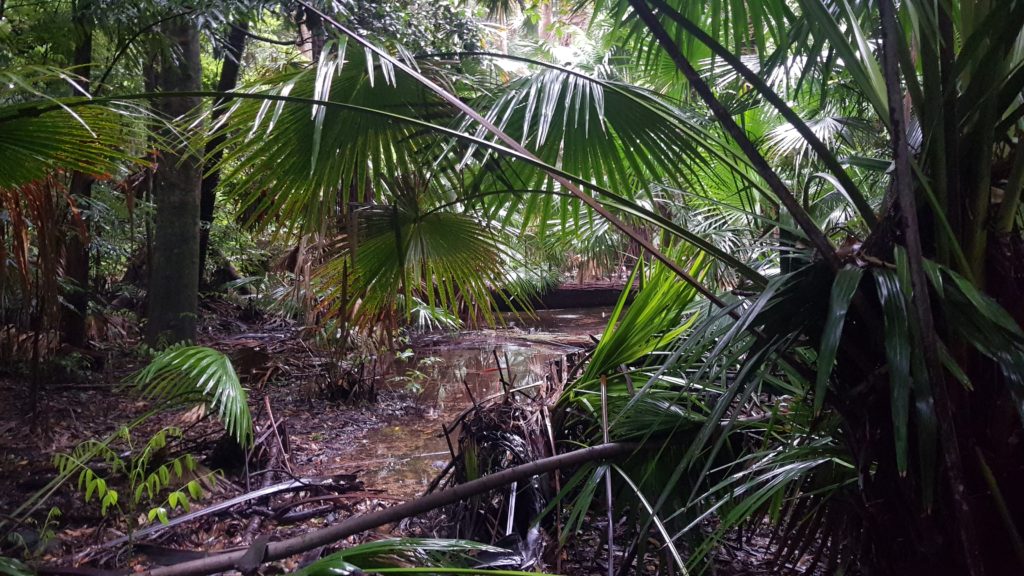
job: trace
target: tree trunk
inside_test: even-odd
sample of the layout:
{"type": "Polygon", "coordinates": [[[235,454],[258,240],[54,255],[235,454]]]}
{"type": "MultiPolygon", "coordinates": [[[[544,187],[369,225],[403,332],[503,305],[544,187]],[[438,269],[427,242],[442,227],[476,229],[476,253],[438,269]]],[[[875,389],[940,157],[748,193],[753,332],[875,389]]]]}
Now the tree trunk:
{"type": "MultiPolygon", "coordinates": [[[[201,187],[198,273],[201,283],[205,270],[211,229],[215,212],[217,188],[220,180],[220,169],[213,169],[221,160],[224,154],[219,149],[227,136],[221,131],[206,144],[206,162],[201,187]]],[[[237,87],[240,70],[240,61],[244,50],[249,23],[245,20],[232,25],[228,35],[221,71],[217,87],[217,92],[229,92],[237,87]]],[[[215,125],[225,112],[224,104],[228,98],[216,98],[210,122],[215,125]]]]}
{"type": "MultiPolygon", "coordinates": [[[[167,134],[170,149],[162,154],[156,171],[153,196],[156,210],[154,221],[155,228],[153,254],[150,264],[147,340],[153,344],[194,340],[198,305],[199,215],[201,176],[201,162],[176,135],[167,134]]],[[[199,35],[194,21],[187,17],[178,17],[163,24],[163,32],[178,51],[161,59],[157,88],[162,92],[197,91],[201,88],[201,69],[199,35]]],[[[156,110],[168,120],[184,115],[201,105],[199,97],[166,97],[157,100],[156,110]]]]}
{"type": "MultiPolygon", "coordinates": [[[[67,233],[65,241],[65,259],[64,276],[70,286],[63,297],[69,306],[62,307],[61,316],[64,342],[73,346],[82,347],[87,344],[86,319],[90,297],[89,290],[89,238],[76,230],[72,230],[67,233]]],[[[93,31],[91,17],[88,13],[90,0],[81,0],[74,5],[73,23],[76,37],[72,61],[76,71],[81,77],[80,85],[85,90],[89,90],[92,57],[93,31]]],[[[81,208],[90,198],[93,179],[88,175],[77,171],[72,174],[70,186],[70,194],[77,207],[81,208]]]]}
{"type": "Polygon", "coordinates": [[[318,62],[325,43],[323,21],[320,15],[306,7],[300,7],[297,20],[299,24],[300,50],[304,56],[313,62],[318,62]]]}

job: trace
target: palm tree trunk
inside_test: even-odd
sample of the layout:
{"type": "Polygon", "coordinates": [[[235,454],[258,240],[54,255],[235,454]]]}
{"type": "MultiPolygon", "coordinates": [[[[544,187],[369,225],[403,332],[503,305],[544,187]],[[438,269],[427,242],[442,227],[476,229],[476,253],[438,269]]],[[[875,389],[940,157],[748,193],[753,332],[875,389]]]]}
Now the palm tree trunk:
{"type": "MultiPolygon", "coordinates": [[[[65,277],[71,286],[64,297],[70,306],[62,308],[63,339],[68,344],[78,347],[84,346],[87,340],[86,321],[90,296],[89,291],[89,272],[88,237],[76,231],[71,231],[67,236],[65,242],[65,277]]],[[[93,29],[90,17],[87,12],[90,8],[91,0],[80,0],[74,4],[73,20],[76,38],[72,61],[76,71],[81,77],[81,85],[84,90],[89,90],[92,57],[93,29]]],[[[90,198],[93,179],[85,174],[77,171],[72,174],[70,186],[70,195],[79,209],[90,198]]]]}
{"type": "MultiPolygon", "coordinates": [[[[216,168],[224,155],[220,148],[224,143],[226,136],[223,132],[218,132],[207,144],[205,149],[206,159],[201,187],[200,210],[199,254],[198,271],[200,282],[202,281],[209,249],[209,240],[216,204],[217,187],[220,181],[220,169],[216,168]]],[[[222,92],[229,92],[237,87],[240,71],[240,62],[245,46],[249,24],[247,20],[232,24],[228,35],[217,91],[222,92]]],[[[215,125],[226,111],[223,106],[228,99],[220,97],[215,100],[210,122],[215,125]]]]}
{"type": "MultiPolygon", "coordinates": [[[[199,217],[201,177],[201,160],[173,135],[169,135],[170,148],[160,158],[156,172],[153,196],[156,210],[153,255],[150,264],[147,340],[152,344],[194,340],[198,305],[199,239],[199,217]]],[[[157,87],[163,92],[185,91],[196,92],[201,88],[201,69],[199,35],[193,19],[181,17],[168,21],[163,27],[163,31],[180,53],[162,58],[157,87]]],[[[200,105],[199,97],[171,97],[160,98],[156,105],[158,112],[169,120],[185,115],[200,105]]]]}

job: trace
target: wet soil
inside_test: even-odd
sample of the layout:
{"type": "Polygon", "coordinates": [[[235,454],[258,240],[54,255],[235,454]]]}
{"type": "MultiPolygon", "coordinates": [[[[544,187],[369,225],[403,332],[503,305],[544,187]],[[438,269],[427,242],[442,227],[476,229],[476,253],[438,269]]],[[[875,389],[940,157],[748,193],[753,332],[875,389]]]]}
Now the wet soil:
{"type": "MultiPolygon", "coordinates": [[[[410,345],[410,351],[391,361],[373,401],[347,402],[325,400],[314,383],[326,360],[304,343],[297,326],[276,320],[246,321],[240,311],[223,304],[207,321],[201,343],[234,355],[236,368],[250,389],[250,405],[258,422],[266,418],[265,405],[270,406],[277,421],[284,421],[289,455],[277,477],[326,477],[355,473],[363,488],[326,514],[285,526],[265,521],[262,531],[283,537],[418,496],[449,462],[449,450],[441,427],[475,402],[501,392],[499,371],[514,386],[526,386],[551,370],[551,362],[586,345],[603,330],[607,309],[545,311],[530,320],[509,317],[505,329],[417,335],[410,345]]],[[[56,474],[50,459],[89,438],[102,438],[149,409],[149,405],[118,389],[126,377],[145,365],[145,355],[137,353],[137,333],[107,347],[103,372],[78,374],[46,383],[34,399],[23,376],[0,376],[0,469],[0,514],[8,515],[56,474]]],[[[61,509],[61,516],[52,526],[56,537],[39,553],[50,563],[66,564],[86,559],[104,566],[147,563],[147,558],[124,559],[104,553],[84,556],[80,553],[123,534],[124,525],[111,516],[101,517],[94,502],[87,505],[71,486],[64,486],[35,515],[36,523],[19,531],[32,542],[52,505],[61,509]]],[[[192,523],[187,529],[169,530],[155,540],[163,547],[215,550],[246,544],[252,508],[192,523]]],[[[195,413],[162,414],[139,429],[136,436],[143,439],[167,424],[185,428],[187,440],[180,448],[201,458],[218,452],[219,425],[207,419],[197,421],[195,413]]],[[[225,478],[194,509],[244,493],[253,487],[242,470],[226,470],[225,478]]],[[[225,468],[220,461],[206,462],[210,468],[225,468]]]]}

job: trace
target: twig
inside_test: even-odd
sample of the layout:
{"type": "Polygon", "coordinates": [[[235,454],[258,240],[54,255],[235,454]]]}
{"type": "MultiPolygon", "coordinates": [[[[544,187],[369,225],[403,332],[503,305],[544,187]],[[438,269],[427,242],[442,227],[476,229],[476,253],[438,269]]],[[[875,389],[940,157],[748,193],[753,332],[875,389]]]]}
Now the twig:
{"type": "Polygon", "coordinates": [[[466,380],[463,378],[462,382],[469,397],[475,409],[480,408],[466,380]]]}
{"type": "Polygon", "coordinates": [[[511,368],[511,364],[508,355],[507,350],[503,350],[503,354],[505,361],[505,366],[507,373],[508,386],[514,387],[515,383],[515,378],[512,374],[511,368]]]}
{"type": "MultiPolygon", "coordinates": [[[[269,420],[271,424],[271,428],[277,440],[285,466],[290,475],[293,474],[290,464],[290,454],[285,442],[280,434],[279,427],[284,425],[285,419],[280,422],[276,422],[273,414],[268,396],[264,396],[264,400],[269,420]]],[[[287,438],[287,432],[285,432],[285,438],[287,438]]]]}
{"type": "Polygon", "coordinates": [[[439,474],[433,479],[423,495],[424,496],[433,492],[440,484],[448,474],[455,466],[456,460],[453,458],[439,474]]]}
{"type": "Polygon", "coordinates": [[[620,371],[624,377],[629,395],[632,397],[636,394],[633,382],[628,370],[625,364],[621,364],[619,368],[620,371]]]}
{"type": "Polygon", "coordinates": [[[506,395],[508,395],[508,384],[503,372],[501,364],[497,352],[497,347],[492,352],[499,376],[499,380],[506,395]]]}
{"type": "MultiPolygon", "coordinates": [[[[552,454],[556,454],[556,445],[553,432],[549,410],[546,405],[541,405],[541,412],[543,419],[552,454]]],[[[555,512],[556,542],[562,542],[562,534],[561,515],[555,512]]],[[[561,494],[561,477],[560,470],[554,470],[554,476],[555,488],[556,494],[561,494]]],[[[560,553],[556,555],[556,573],[562,573],[562,555],[560,553]]]]}
{"type": "MultiPolygon", "coordinates": [[[[263,477],[263,488],[273,485],[277,478],[276,474],[273,470],[277,461],[282,460],[287,471],[291,476],[291,470],[284,444],[278,430],[279,423],[275,421],[270,402],[269,396],[264,396],[264,405],[267,415],[270,431],[275,435],[277,442],[269,447],[268,466],[271,470],[263,477]]],[[[243,540],[251,540],[259,531],[263,522],[263,516],[256,515],[251,517],[244,534],[243,540]]],[[[242,573],[247,573],[252,570],[246,570],[242,573]]]]}

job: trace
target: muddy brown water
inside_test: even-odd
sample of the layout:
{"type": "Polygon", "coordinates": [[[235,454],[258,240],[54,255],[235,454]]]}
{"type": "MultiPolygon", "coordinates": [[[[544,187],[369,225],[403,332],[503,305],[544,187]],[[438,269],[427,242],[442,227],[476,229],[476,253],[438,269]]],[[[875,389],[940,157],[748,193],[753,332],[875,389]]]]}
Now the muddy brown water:
{"type": "Polygon", "coordinates": [[[449,462],[449,452],[441,425],[450,423],[473,403],[467,389],[477,401],[502,392],[494,355],[500,359],[502,369],[516,387],[539,381],[550,371],[550,363],[580,349],[592,336],[601,336],[611,308],[540,310],[533,319],[509,319],[510,328],[497,330],[469,330],[434,338],[416,347],[415,354],[404,361],[396,361],[388,378],[387,386],[417,390],[416,406],[405,415],[396,417],[354,439],[351,450],[337,456],[337,464],[362,469],[360,476],[368,488],[381,489],[392,498],[411,499],[422,494],[433,479],[449,462]]]}

